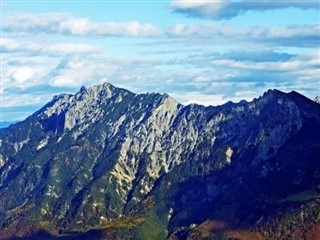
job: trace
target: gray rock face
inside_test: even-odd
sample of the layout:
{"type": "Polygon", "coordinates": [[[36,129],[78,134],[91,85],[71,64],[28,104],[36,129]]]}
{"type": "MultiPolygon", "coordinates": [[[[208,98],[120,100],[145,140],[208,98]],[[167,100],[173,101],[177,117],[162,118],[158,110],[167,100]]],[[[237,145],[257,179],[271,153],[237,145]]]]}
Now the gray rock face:
{"type": "Polygon", "coordinates": [[[320,104],[320,96],[318,96],[313,100],[317,103],[320,104]]]}
{"type": "Polygon", "coordinates": [[[216,107],[206,107],[194,104],[183,106],[166,94],[136,94],[106,83],[88,89],[84,88],[74,95],[63,94],[55,97],[51,102],[23,122],[1,130],[0,179],[0,199],[6,199],[0,202],[0,222],[7,226],[27,216],[38,221],[45,219],[50,220],[58,228],[81,228],[98,225],[102,219],[108,219],[120,216],[137,204],[150,193],[159,179],[168,174],[178,166],[189,161],[204,167],[201,174],[209,173],[214,169],[221,169],[237,163],[238,159],[249,151],[252,156],[247,164],[254,166],[260,164],[276,155],[278,151],[291,137],[296,135],[304,125],[301,111],[295,102],[288,95],[276,90],[267,92],[260,98],[250,102],[231,103],[216,107]],[[211,164],[202,163],[210,160],[214,156],[218,160],[211,164]]]}

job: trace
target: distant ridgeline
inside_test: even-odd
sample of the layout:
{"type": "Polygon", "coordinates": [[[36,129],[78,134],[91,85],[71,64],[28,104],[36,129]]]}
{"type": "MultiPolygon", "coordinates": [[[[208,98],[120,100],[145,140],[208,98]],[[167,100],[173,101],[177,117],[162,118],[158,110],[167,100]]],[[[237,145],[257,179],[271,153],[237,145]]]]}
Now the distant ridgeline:
{"type": "Polygon", "coordinates": [[[5,128],[13,124],[17,123],[17,121],[12,121],[14,122],[0,122],[0,128],[5,128]]]}

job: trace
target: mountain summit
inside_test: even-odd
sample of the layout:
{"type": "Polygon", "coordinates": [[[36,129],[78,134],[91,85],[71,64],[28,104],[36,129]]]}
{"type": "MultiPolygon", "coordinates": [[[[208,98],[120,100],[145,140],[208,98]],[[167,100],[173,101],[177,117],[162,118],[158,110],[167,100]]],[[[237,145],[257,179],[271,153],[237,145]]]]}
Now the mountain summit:
{"type": "Polygon", "coordinates": [[[276,90],[270,90],[251,102],[230,103],[220,106],[182,105],[166,94],[136,94],[107,83],[89,88],[82,87],[75,95],[61,94],[25,120],[0,130],[0,239],[31,236],[46,239],[54,238],[79,239],[198,239],[209,237],[216,239],[232,238],[241,239],[287,239],[295,228],[294,237],[317,234],[319,227],[320,148],[320,106],[296,92],[287,94],[276,90]]]}

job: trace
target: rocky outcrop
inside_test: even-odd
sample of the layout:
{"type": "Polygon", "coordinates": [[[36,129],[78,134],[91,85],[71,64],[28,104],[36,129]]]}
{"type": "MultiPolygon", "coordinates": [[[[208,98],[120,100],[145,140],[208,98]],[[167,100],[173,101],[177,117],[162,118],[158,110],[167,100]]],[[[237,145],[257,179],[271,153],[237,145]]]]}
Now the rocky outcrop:
{"type": "MultiPolygon", "coordinates": [[[[230,103],[220,106],[206,107],[194,104],[183,106],[166,94],[136,94],[106,83],[87,89],[83,86],[76,95],[64,94],[57,96],[49,103],[24,121],[1,130],[0,181],[0,222],[4,228],[21,224],[27,219],[35,221],[48,221],[57,229],[85,229],[99,225],[102,221],[119,217],[132,209],[150,194],[180,168],[189,169],[182,178],[211,175],[216,171],[236,166],[236,170],[231,174],[234,178],[247,169],[262,165],[270,159],[274,158],[287,143],[303,129],[307,118],[295,100],[295,92],[292,96],[276,90],[270,90],[261,97],[250,102],[230,103]]],[[[207,195],[212,199],[223,190],[223,186],[215,183],[207,186],[207,195]]],[[[312,103],[308,113],[313,120],[319,122],[319,106],[312,103]]],[[[177,209],[170,208],[170,217],[175,221],[173,214],[177,209]]]]}

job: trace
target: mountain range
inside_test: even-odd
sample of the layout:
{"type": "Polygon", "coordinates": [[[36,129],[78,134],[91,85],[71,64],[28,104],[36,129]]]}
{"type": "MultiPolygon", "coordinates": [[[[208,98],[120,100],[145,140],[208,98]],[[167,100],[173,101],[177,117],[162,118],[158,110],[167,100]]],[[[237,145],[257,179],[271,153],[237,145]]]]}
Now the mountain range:
{"type": "Polygon", "coordinates": [[[320,239],[320,105],[296,92],[284,93],[277,90],[270,90],[251,102],[243,101],[238,103],[228,102],[224,105],[207,107],[195,104],[184,106],[166,94],[151,93],[139,94],[106,83],[89,88],[83,87],[75,94],[63,94],[56,96],[42,108],[23,121],[0,130],[0,239],[259,239],[320,239]]]}

